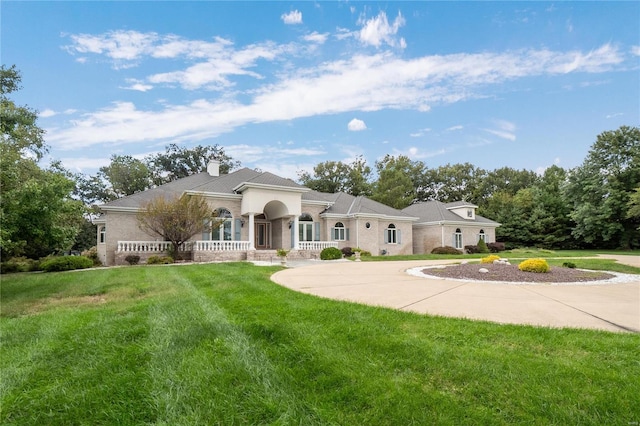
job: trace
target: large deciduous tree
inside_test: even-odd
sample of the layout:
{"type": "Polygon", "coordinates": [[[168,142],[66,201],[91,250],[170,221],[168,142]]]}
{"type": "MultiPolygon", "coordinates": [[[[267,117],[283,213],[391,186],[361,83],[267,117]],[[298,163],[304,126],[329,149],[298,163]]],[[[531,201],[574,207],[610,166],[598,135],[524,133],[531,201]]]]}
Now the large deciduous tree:
{"type": "Polygon", "coordinates": [[[136,216],[140,228],[149,233],[157,235],[172,243],[174,252],[177,256],[183,244],[195,235],[216,225],[211,221],[215,216],[205,199],[201,197],[185,195],[181,197],[170,197],[158,196],[143,206],[136,216]]]}
{"type": "Polygon", "coordinates": [[[593,246],[615,248],[640,248],[639,218],[628,216],[630,200],[635,190],[640,184],[640,128],[636,127],[623,126],[616,130],[603,132],[598,136],[582,165],[571,171],[565,194],[572,207],[571,218],[576,222],[572,233],[575,237],[593,246]]]}
{"type": "Polygon", "coordinates": [[[56,252],[70,249],[83,220],[83,208],[81,203],[71,197],[74,189],[74,183],[59,165],[55,164],[46,170],[40,168],[37,163],[47,151],[43,138],[44,131],[37,126],[37,113],[27,107],[18,106],[6,96],[20,88],[21,76],[14,66],[7,68],[3,65],[0,71],[0,246],[2,258],[20,255],[36,258],[56,252]]]}
{"type": "Polygon", "coordinates": [[[128,155],[112,155],[110,164],[99,169],[98,177],[107,181],[110,183],[110,192],[112,199],[114,199],[133,194],[150,188],[152,184],[151,176],[149,168],[143,162],[128,155]]]}
{"type": "Polygon", "coordinates": [[[299,174],[299,179],[302,184],[312,189],[320,192],[331,193],[344,192],[355,196],[364,195],[370,195],[371,191],[371,185],[369,181],[371,176],[371,168],[366,165],[366,161],[361,157],[357,157],[352,163],[346,164],[340,161],[326,161],[315,166],[313,170],[313,175],[308,172],[303,172],[299,174]]]}
{"type": "Polygon", "coordinates": [[[226,174],[236,168],[240,167],[240,162],[233,160],[230,156],[225,153],[224,148],[217,144],[210,146],[205,146],[199,145],[193,148],[189,148],[181,147],[176,144],[171,144],[166,147],[165,152],[149,156],[144,160],[151,174],[154,185],[159,185],[192,175],[198,173],[206,171],[208,163],[211,158],[215,158],[220,161],[220,174],[226,174]]]}
{"type": "Polygon", "coordinates": [[[399,209],[405,208],[415,202],[417,197],[416,188],[420,186],[420,182],[423,176],[424,164],[421,162],[415,162],[403,155],[397,157],[386,155],[383,159],[376,162],[376,167],[378,174],[378,179],[373,188],[372,199],[392,207],[399,209]]]}

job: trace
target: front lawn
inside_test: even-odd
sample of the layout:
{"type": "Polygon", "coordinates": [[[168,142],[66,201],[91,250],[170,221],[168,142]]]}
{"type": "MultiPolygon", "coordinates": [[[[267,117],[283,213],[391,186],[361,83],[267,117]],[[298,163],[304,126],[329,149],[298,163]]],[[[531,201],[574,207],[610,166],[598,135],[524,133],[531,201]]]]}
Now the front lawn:
{"type": "Polygon", "coordinates": [[[434,317],[317,298],[280,287],[268,279],[279,267],[257,267],[247,263],[146,266],[46,274],[19,274],[2,277],[1,407],[1,424],[32,425],[106,424],[110,425],[283,424],[405,425],[412,424],[632,424],[640,419],[640,364],[638,360],[639,335],[585,330],[537,328],[434,317]]]}

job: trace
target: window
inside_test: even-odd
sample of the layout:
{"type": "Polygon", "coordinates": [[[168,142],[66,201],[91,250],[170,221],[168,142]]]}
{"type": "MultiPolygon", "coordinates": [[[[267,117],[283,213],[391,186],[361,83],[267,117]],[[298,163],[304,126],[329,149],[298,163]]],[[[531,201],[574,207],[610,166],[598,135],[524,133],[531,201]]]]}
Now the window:
{"type": "Polygon", "coordinates": [[[386,230],[385,243],[392,244],[397,244],[399,243],[398,238],[398,231],[395,226],[394,224],[390,224],[386,230]]]}
{"type": "Polygon", "coordinates": [[[105,226],[101,226],[100,229],[99,237],[99,241],[102,245],[103,244],[106,242],[106,228],[105,226]]]}
{"type": "Polygon", "coordinates": [[[454,234],[454,248],[458,249],[462,249],[463,248],[463,244],[462,235],[460,228],[457,228],[454,234]]]}
{"type": "Polygon", "coordinates": [[[469,218],[473,218],[473,209],[467,209],[467,217],[469,218]]]}
{"type": "Polygon", "coordinates": [[[371,225],[370,222],[366,222],[365,227],[367,228],[365,229],[370,229],[371,225]]]}
{"type": "Polygon", "coordinates": [[[232,241],[232,216],[228,209],[222,208],[216,209],[216,216],[214,220],[218,221],[223,220],[218,227],[214,227],[212,230],[212,241],[232,241]]]}
{"type": "Polygon", "coordinates": [[[313,220],[310,214],[304,212],[299,218],[299,241],[314,241],[314,227],[313,220]]]}
{"type": "Polygon", "coordinates": [[[343,223],[338,221],[333,229],[333,240],[340,241],[345,241],[346,239],[346,230],[343,223]]]}
{"type": "Polygon", "coordinates": [[[481,240],[485,242],[486,244],[486,235],[483,229],[481,229],[479,233],[479,240],[481,240]]]}

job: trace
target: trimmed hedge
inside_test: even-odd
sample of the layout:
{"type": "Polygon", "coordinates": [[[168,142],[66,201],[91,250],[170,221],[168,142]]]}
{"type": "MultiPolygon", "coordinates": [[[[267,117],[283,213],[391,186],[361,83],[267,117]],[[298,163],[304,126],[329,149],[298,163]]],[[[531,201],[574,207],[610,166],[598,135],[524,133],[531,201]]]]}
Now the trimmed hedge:
{"type": "Polygon", "coordinates": [[[445,246],[443,247],[438,247],[434,248],[431,252],[431,254],[463,254],[461,251],[453,247],[449,246],[445,246]]]}
{"type": "Polygon", "coordinates": [[[546,260],[539,258],[531,258],[533,259],[528,259],[520,263],[518,267],[521,271],[528,272],[540,273],[544,273],[549,272],[550,268],[546,260]]]}
{"type": "Polygon", "coordinates": [[[174,263],[174,259],[168,256],[152,256],[147,260],[147,264],[151,265],[154,264],[170,264],[174,263]]]}
{"type": "Polygon", "coordinates": [[[54,257],[44,260],[40,265],[41,269],[46,272],[56,272],[90,268],[93,266],[93,261],[85,256],[62,256],[60,257],[54,257]]]}
{"type": "Polygon", "coordinates": [[[354,252],[352,248],[350,247],[345,247],[340,250],[345,258],[350,257],[354,255],[354,252]]]}
{"type": "Polygon", "coordinates": [[[331,260],[342,259],[343,255],[342,251],[339,249],[335,247],[327,247],[321,251],[320,256],[321,260],[331,260]]]}

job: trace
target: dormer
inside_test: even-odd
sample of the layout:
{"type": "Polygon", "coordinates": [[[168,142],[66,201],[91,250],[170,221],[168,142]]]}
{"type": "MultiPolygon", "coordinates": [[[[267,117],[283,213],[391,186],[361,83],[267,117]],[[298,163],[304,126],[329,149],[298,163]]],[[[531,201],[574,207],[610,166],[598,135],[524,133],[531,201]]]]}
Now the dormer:
{"type": "Polygon", "coordinates": [[[476,220],[476,209],[479,207],[469,202],[461,201],[450,203],[446,205],[447,210],[448,210],[466,220],[476,220]]]}

